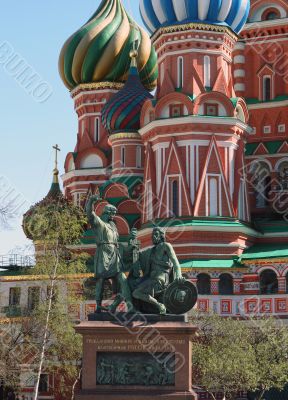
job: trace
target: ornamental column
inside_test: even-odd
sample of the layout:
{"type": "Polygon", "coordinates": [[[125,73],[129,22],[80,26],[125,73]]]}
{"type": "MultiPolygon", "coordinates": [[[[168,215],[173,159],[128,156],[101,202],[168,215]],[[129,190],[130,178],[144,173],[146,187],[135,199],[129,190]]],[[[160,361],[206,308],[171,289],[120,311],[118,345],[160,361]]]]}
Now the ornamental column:
{"type": "Polygon", "coordinates": [[[287,287],[286,289],[287,283],[286,277],[278,277],[278,293],[281,294],[286,294],[287,292],[287,287]]]}
{"type": "Polygon", "coordinates": [[[233,278],[233,293],[236,295],[240,295],[241,293],[241,288],[242,278],[233,278]]]}
{"type": "Polygon", "coordinates": [[[246,45],[245,42],[239,41],[235,44],[235,49],[233,54],[234,58],[233,57],[234,71],[233,73],[234,77],[234,89],[236,93],[236,95],[243,98],[246,90],[245,77],[245,64],[246,60],[245,55],[245,49],[246,45]]]}
{"type": "Polygon", "coordinates": [[[260,289],[260,279],[259,275],[255,273],[250,273],[252,274],[246,274],[243,278],[244,294],[259,295],[260,289]]]}
{"type": "Polygon", "coordinates": [[[219,295],[219,286],[220,278],[211,278],[211,294],[214,295],[219,295]]]}

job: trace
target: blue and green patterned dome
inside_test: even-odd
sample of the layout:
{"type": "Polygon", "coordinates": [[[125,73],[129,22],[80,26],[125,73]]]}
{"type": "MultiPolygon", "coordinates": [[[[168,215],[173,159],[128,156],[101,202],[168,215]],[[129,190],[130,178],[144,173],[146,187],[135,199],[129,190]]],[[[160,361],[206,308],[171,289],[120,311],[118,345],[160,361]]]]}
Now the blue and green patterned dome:
{"type": "Polygon", "coordinates": [[[132,63],[128,79],[122,90],[115,94],[105,106],[102,111],[102,121],[103,125],[110,134],[117,132],[134,132],[140,129],[140,116],[142,107],[145,101],[153,97],[144,87],[141,82],[136,65],[136,62],[132,63]]]}
{"type": "Polygon", "coordinates": [[[201,23],[205,24],[226,26],[230,28],[237,34],[241,31],[247,20],[250,9],[250,0],[140,0],[140,10],[143,21],[151,33],[154,33],[159,27],[190,23],[201,23]]]}

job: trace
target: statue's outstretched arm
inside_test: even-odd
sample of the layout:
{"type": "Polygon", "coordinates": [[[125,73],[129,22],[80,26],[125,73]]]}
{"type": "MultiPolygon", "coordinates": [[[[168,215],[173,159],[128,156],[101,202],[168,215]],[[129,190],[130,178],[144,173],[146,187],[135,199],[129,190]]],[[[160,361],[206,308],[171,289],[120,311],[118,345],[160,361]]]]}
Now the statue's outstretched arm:
{"type": "Polygon", "coordinates": [[[86,208],[86,212],[90,225],[95,228],[101,223],[101,219],[98,217],[94,211],[94,204],[100,200],[100,197],[97,195],[92,195],[88,201],[86,208]]]}

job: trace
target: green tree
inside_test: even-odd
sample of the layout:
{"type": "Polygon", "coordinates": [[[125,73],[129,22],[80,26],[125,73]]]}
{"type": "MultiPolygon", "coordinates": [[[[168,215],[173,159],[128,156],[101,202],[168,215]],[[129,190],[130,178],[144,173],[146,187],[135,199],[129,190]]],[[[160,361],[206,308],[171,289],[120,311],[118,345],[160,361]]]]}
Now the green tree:
{"type": "Polygon", "coordinates": [[[246,325],[236,320],[222,318],[216,315],[193,314],[191,322],[199,327],[199,335],[193,346],[194,385],[195,384],[203,388],[216,400],[216,393],[223,393],[224,399],[233,398],[238,392],[256,385],[255,369],[255,356],[251,345],[249,341],[250,335],[250,330],[246,325]]]}
{"type": "MultiPolygon", "coordinates": [[[[40,345],[39,350],[38,364],[34,394],[34,399],[37,399],[41,374],[43,370],[52,372],[61,371],[61,376],[67,381],[71,382],[71,387],[75,387],[75,381],[79,378],[80,361],[82,353],[81,340],[74,330],[74,322],[70,318],[68,312],[69,305],[81,300],[75,297],[75,293],[69,289],[71,280],[77,279],[77,274],[86,272],[86,265],[87,255],[77,253],[73,249],[79,242],[87,223],[83,210],[68,202],[58,190],[34,207],[25,215],[24,229],[33,240],[37,249],[36,265],[32,272],[35,275],[42,275],[49,287],[48,293],[40,296],[40,300],[36,306],[32,316],[41,327],[35,340],[40,345]]],[[[64,383],[61,388],[66,389],[64,383]]],[[[74,394],[70,393],[72,399],[74,394]]]]}
{"type": "Polygon", "coordinates": [[[215,399],[216,393],[221,392],[226,399],[234,399],[238,391],[253,391],[255,400],[262,400],[265,392],[273,388],[282,390],[287,382],[288,370],[288,330],[279,320],[272,318],[255,319],[251,318],[244,320],[225,318],[215,315],[206,315],[194,313],[190,321],[199,327],[199,334],[194,344],[193,351],[194,383],[202,387],[215,399]]]}
{"type": "Polygon", "coordinates": [[[288,379],[288,329],[281,320],[270,317],[266,318],[258,319],[251,319],[249,323],[250,329],[250,343],[253,350],[256,363],[255,375],[257,379],[257,390],[255,393],[255,400],[262,400],[266,392],[273,388],[281,391],[287,383],[288,379]]]}

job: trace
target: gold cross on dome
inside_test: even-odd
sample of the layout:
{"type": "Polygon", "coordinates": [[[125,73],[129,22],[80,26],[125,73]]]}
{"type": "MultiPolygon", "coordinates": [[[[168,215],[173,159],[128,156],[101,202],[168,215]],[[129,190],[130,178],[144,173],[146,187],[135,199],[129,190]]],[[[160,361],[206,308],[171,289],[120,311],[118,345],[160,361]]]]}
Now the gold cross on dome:
{"type": "Polygon", "coordinates": [[[53,149],[55,150],[55,168],[57,168],[58,164],[58,152],[62,151],[61,150],[58,145],[57,143],[54,147],[53,145],[53,149]]]}

